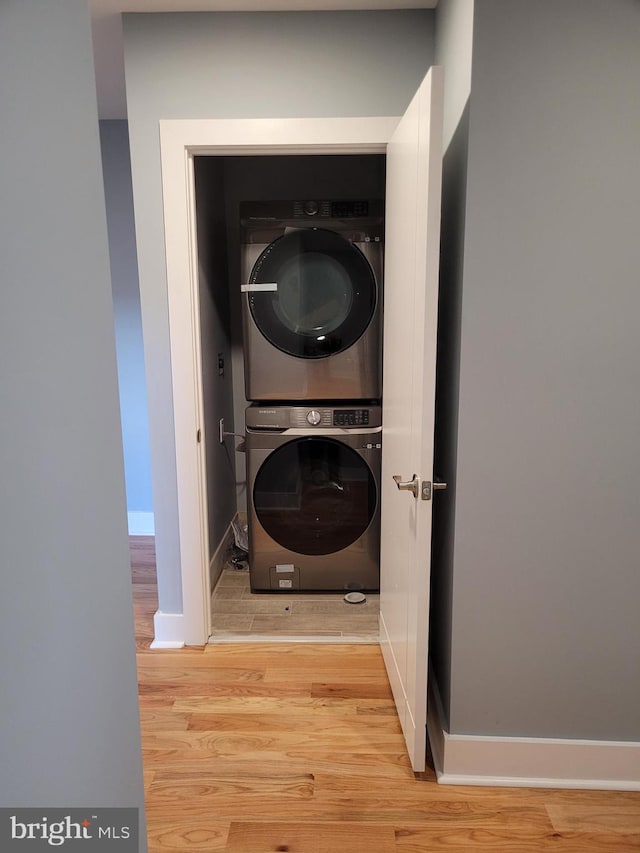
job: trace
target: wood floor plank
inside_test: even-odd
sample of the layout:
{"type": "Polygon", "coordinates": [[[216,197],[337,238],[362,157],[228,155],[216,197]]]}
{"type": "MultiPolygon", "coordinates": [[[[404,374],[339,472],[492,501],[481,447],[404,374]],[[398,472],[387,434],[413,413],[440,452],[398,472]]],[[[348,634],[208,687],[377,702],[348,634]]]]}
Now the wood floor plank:
{"type": "Polygon", "coordinates": [[[266,753],[277,755],[299,754],[301,750],[307,754],[316,753],[320,759],[332,751],[343,749],[350,754],[375,754],[383,761],[386,754],[397,754],[403,750],[404,742],[401,734],[372,733],[367,736],[361,732],[344,735],[311,731],[277,732],[229,732],[178,730],[159,730],[152,733],[143,733],[142,744],[145,749],[166,750],[188,753],[193,756],[212,754],[217,756],[266,753]]]}
{"type": "Polygon", "coordinates": [[[187,752],[176,747],[172,748],[156,746],[143,746],[143,761],[166,770],[173,764],[182,765],[185,761],[197,763],[217,760],[219,764],[229,761],[243,761],[248,766],[264,767],[271,765],[275,772],[279,768],[286,768],[296,772],[306,772],[329,771],[354,775],[363,775],[367,773],[383,777],[406,777],[412,774],[406,752],[387,752],[381,755],[373,753],[344,751],[329,752],[321,756],[315,750],[293,749],[286,751],[273,751],[269,752],[261,750],[240,752],[226,751],[214,752],[203,749],[193,749],[187,752]]]}
{"type": "Polygon", "coordinates": [[[271,769],[262,772],[251,767],[248,763],[218,762],[217,769],[203,769],[198,765],[185,763],[181,768],[168,771],[155,771],[154,782],[180,784],[197,782],[220,784],[221,793],[257,793],[276,795],[295,786],[305,786],[306,790],[303,796],[308,797],[313,795],[315,787],[315,774],[293,772],[284,767],[277,773],[271,769]]]}
{"type": "Polygon", "coordinates": [[[151,669],[155,667],[162,668],[169,666],[175,666],[184,665],[190,668],[197,668],[202,667],[210,669],[212,664],[204,658],[204,647],[191,647],[179,649],[159,649],[150,654],[140,656],[138,664],[146,669],[151,669]]]}
{"type": "Polygon", "coordinates": [[[205,654],[210,656],[215,665],[216,661],[222,665],[233,665],[229,661],[260,661],[260,666],[267,662],[272,666],[285,668],[289,667],[298,668],[306,663],[320,667],[324,664],[335,668],[337,658],[343,667],[349,667],[359,670],[366,667],[384,667],[379,647],[375,644],[349,644],[345,643],[325,644],[304,643],[300,644],[272,643],[240,643],[224,645],[209,645],[205,647],[205,654]]]}
{"type": "Polygon", "coordinates": [[[179,696],[175,702],[175,710],[186,713],[197,713],[203,711],[210,711],[218,713],[238,713],[251,714],[282,713],[286,716],[304,713],[309,713],[343,717],[375,715],[395,715],[395,707],[390,699],[343,699],[332,697],[311,698],[309,685],[295,685],[289,688],[281,685],[269,687],[242,685],[214,685],[207,696],[179,696]]]}
{"type": "Polygon", "coordinates": [[[173,708],[175,701],[175,697],[161,692],[153,694],[145,694],[139,691],[138,700],[140,709],[165,709],[170,710],[173,708]]]}
{"type": "Polygon", "coordinates": [[[190,715],[182,714],[177,714],[170,705],[162,707],[140,707],[140,719],[143,730],[148,733],[154,733],[161,730],[174,731],[186,731],[190,726],[190,715]]]}
{"type": "Polygon", "coordinates": [[[252,820],[270,820],[276,813],[280,819],[314,821],[342,821],[347,825],[360,822],[403,826],[410,822],[420,823],[440,832],[479,829],[491,827],[498,832],[505,833],[511,828],[521,832],[527,831],[538,839],[553,831],[544,808],[518,807],[497,811],[474,804],[453,801],[429,802],[428,798],[416,796],[412,799],[389,801],[382,796],[376,798],[318,797],[312,793],[312,784],[294,783],[282,788],[279,794],[259,790],[259,786],[247,787],[245,792],[238,784],[208,778],[204,773],[201,779],[164,782],[157,780],[150,786],[147,797],[147,812],[150,816],[192,813],[196,815],[203,809],[213,809],[219,819],[241,820],[250,815],[252,820]]]}
{"type": "Polygon", "coordinates": [[[175,706],[177,711],[191,713],[205,712],[235,713],[261,713],[270,706],[280,710],[290,701],[293,708],[297,707],[308,708],[320,706],[324,700],[311,698],[311,684],[286,685],[281,683],[266,685],[262,682],[237,682],[221,683],[215,682],[203,691],[192,691],[184,696],[176,697],[175,706]]]}
{"type": "Polygon", "coordinates": [[[518,805],[507,808],[493,808],[489,805],[454,799],[430,799],[428,792],[414,790],[413,794],[390,799],[382,793],[372,796],[362,791],[356,796],[337,796],[329,797],[319,792],[314,793],[313,803],[319,814],[332,816],[336,819],[389,823],[395,826],[403,826],[410,822],[427,825],[434,830],[493,827],[503,832],[510,828],[542,835],[552,831],[551,823],[543,806],[518,805]]]}
{"type": "Polygon", "coordinates": [[[364,681],[355,683],[317,682],[311,684],[311,697],[324,697],[360,699],[387,699],[392,700],[392,694],[388,681],[375,682],[362,680],[364,681]]]}
{"type": "MultiPolygon", "coordinates": [[[[409,765],[404,761],[402,756],[387,755],[384,762],[377,760],[374,773],[369,769],[372,763],[371,756],[360,754],[353,756],[341,754],[338,762],[333,762],[333,756],[328,756],[325,762],[315,756],[285,757],[279,761],[268,755],[257,756],[253,754],[238,756],[221,756],[209,755],[197,758],[187,757],[183,754],[172,756],[166,759],[161,756],[152,759],[157,781],[169,781],[174,778],[179,778],[181,774],[194,774],[223,776],[233,773],[242,776],[253,773],[257,776],[287,774],[305,774],[310,773],[315,777],[320,772],[330,772],[336,776],[343,775],[347,777],[370,775],[379,780],[384,780],[387,787],[414,777],[409,765]]],[[[274,807],[274,814],[277,814],[277,803],[274,807]]]]}
{"type": "Polygon", "coordinates": [[[179,818],[172,817],[168,821],[158,817],[148,821],[148,853],[212,853],[225,850],[228,838],[229,822],[215,820],[215,816],[208,816],[204,815],[197,818],[190,816],[179,818]]]}
{"type": "MultiPolygon", "coordinates": [[[[240,711],[246,702],[248,707],[253,708],[257,699],[264,700],[272,699],[282,705],[285,699],[314,701],[318,703],[329,701],[320,699],[310,700],[311,684],[305,684],[287,686],[280,684],[264,687],[260,686],[260,682],[240,681],[221,682],[213,679],[209,682],[191,683],[187,680],[145,681],[139,684],[139,696],[167,694],[173,696],[179,710],[186,711],[189,705],[196,709],[218,709],[223,710],[235,701],[235,705],[240,711]]],[[[361,700],[363,704],[368,700],[361,700]]]]}
{"type": "Polygon", "coordinates": [[[209,685],[213,687],[225,683],[238,683],[263,681],[264,677],[264,670],[258,669],[251,670],[230,668],[220,669],[213,671],[205,667],[199,666],[190,667],[186,661],[180,664],[174,664],[170,663],[163,667],[155,665],[148,667],[144,661],[139,665],[138,672],[144,676],[145,685],[154,685],[164,682],[193,685],[195,691],[199,685],[209,685]]]}
{"type": "MultiPolygon", "coordinates": [[[[342,717],[336,719],[333,715],[297,714],[291,713],[287,715],[272,713],[257,714],[241,713],[232,714],[199,712],[189,714],[188,729],[196,731],[213,731],[260,732],[264,733],[277,732],[288,732],[299,726],[304,726],[306,730],[331,734],[344,735],[352,733],[360,724],[355,715],[351,715],[351,721],[342,717]]],[[[366,722],[366,733],[375,731],[401,735],[401,729],[397,717],[389,715],[371,715],[366,722]]]]}
{"type": "Polygon", "coordinates": [[[630,847],[623,836],[607,833],[578,833],[567,835],[554,830],[541,832],[511,826],[504,828],[488,826],[484,827],[452,826],[448,828],[423,826],[399,826],[396,830],[396,853],[425,853],[429,851],[445,851],[449,853],[544,853],[548,851],[561,851],[567,853],[630,853],[639,850],[637,846],[630,847]]]}
{"type": "Polygon", "coordinates": [[[306,683],[332,683],[349,685],[366,684],[376,684],[380,686],[388,686],[388,680],[385,673],[368,670],[355,672],[351,669],[343,669],[336,665],[332,667],[307,667],[299,669],[277,670],[267,665],[264,670],[265,674],[264,679],[265,684],[284,682],[294,684],[299,682],[306,683]]]}
{"type": "MultiPolygon", "coordinates": [[[[613,832],[624,835],[634,835],[640,839],[640,801],[635,806],[607,805],[590,806],[570,804],[548,805],[546,808],[554,828],[560,832],[613,832]]],[[[640,850],[640,840],[637,847],[640,850]]]]}
{"type": "Polygon", "coordinates": [[[231,823],[225,853],[274,853],[274,851],[290,851],[290,853],[337,853],[341,851],[348,853],[396,853],[395,835],[392,827],[384,827],[361,824],[350,825],[347,832],[343,823],[251,822],[236,821],[231,823]]]}
{"type": "Polygon", "coordinates": [[[271,819],[275,808],[282,815],[289,813],[294,816],[300,807],[305,814],[308,810],[302,808],[313,798],[313,777],[311,773],[293,774],[284,769],[282,773],[265,776],[253,775],[248,768],[246,774],[226,775],[222,776],[214,773],[192,773],[167,780],[156,778],[148,788],[146,800],[146,809],[149,816],[157,815],[166,819],[173,814],[179,817],[189,814],[197,816],[207,810],[216,814],[217,819],[245,819],[248,814],[255,818],[271,819]]]}

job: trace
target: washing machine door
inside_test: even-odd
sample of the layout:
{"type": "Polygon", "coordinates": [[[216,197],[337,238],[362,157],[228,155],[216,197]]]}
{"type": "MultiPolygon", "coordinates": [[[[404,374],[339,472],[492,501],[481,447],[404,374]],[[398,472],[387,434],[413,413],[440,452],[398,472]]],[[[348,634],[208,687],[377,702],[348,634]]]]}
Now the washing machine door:
{"type": "Polygon", "coordinates": [[[378,499],[376,483],[370,468],[357,452],[335,439],[316,437],[304,437],[287,443],[270,454],[259,469],[255,478],[253,492],[254,508],[258,519],[270,537],[285,549],[305,555],[324,555],[339,552],[353,543],[366,531],[374,516],[378,499]]]}
{"type": "Polygon", "coordinates": [[[262,253],[254,265],[248,285],[249,305],[255,324],[268,341],[281,351],[300,358],[321,358],[343,351],[355,343],[365,331],[374,313],[377,297],[377,287],[374,274],[367,260],[357,247],[337,233],[322,229],[300,229],[290,231],[270,244],[262,253]]]}

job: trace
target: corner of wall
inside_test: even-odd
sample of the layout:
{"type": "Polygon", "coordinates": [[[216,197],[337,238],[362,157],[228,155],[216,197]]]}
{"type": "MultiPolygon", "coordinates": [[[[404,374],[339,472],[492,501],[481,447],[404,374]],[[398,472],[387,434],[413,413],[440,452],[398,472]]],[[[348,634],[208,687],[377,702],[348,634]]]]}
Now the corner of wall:
{"type": "Polygon", "coordinates": [[[165,613],[159,610],[154,615],[154,639],[151,644],[151,649],[162,649],[181,648],[185,646],[184,633],[184,617],[182,613],[165,613]]]}

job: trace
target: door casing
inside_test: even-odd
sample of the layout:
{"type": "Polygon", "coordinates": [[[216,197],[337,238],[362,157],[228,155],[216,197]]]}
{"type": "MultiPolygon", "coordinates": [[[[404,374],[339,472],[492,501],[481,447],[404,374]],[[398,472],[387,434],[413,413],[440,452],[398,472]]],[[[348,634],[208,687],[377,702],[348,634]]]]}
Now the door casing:
{"type": "Polygon", "coordinates": [[[177,484],[179,548],[181,566],[184,639],[185,645],[204,645],[209,638],[210,612],[205,452],[206,440],[203,410],[195,199],[194,156],[282,155],[287,154],[383,154],[400,118],[396,117],[349,117],[339,118],[160,120],[160,139],[168,301],[177,484]]]}

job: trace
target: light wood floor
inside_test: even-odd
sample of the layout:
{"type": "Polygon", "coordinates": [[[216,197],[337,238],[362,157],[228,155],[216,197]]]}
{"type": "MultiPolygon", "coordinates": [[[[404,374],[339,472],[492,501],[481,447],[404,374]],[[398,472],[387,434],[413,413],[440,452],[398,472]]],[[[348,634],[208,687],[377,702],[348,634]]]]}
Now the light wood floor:
{"type": "Polygon", "coordinates": [[[448,853],[524,853],[553,850],[568,853],[640,851],[640,793],[628,793],[438,786],[431,771],[416,779],[409,765],[379,651],[376,645],[255,644],[217,645],[174,651],[151,651],[152,617],[157,608],[153,539],[132,537],[132,563],[148,829],[150,853],[177,851],[240,853],[418,853],[441,851],[448,853]]]}

